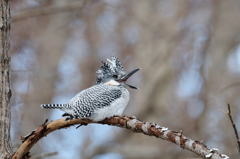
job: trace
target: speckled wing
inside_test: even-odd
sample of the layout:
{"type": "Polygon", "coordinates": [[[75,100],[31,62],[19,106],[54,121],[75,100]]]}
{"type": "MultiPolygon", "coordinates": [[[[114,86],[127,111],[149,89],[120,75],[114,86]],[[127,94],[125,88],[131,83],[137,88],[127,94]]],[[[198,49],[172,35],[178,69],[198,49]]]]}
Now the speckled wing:
{"type": "Polygon", "coordinates": [[[88,118],[95,112],[93,111],[99,108],[107,107],[115,100],[121,97],[122,93],[120,89],[117,87],[107,85],[103,84],[98,84],[100,85],[95,85],[87,89],[82,91],[79,93],[66,104],[71,108],[72,108],[74,113],[72,114],[74,118],[88,118]]]}

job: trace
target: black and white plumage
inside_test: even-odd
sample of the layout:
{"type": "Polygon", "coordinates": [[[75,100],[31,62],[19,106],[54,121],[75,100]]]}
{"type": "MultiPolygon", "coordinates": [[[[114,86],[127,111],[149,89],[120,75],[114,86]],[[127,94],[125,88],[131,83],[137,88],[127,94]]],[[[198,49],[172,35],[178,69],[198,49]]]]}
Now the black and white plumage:
{"type": "Polygon", "coordinates": [[[140,69],[136,69],[128,74],[124,73],[124,69],[117,57],[112,57],[112,61],[108,59],[109,63],[103,61],[103,66],[98,66],[102,69],[96,72],[101,74],[97,78],[96,84],[93,86],[80,92],[74,97],[65,104],[42,104],[40,107],[50,109],[59,109],[65,112],[64,116],[69,116],[67,120],[76,118],[83,119],[90,119],[96,121],[100,121],[110,117],[122,114],[125,108],[129,101],[129,93],[126,87],[128,87],[136,89],[136,87],[126,84],[125,83],[128,78],[140,69]]]}

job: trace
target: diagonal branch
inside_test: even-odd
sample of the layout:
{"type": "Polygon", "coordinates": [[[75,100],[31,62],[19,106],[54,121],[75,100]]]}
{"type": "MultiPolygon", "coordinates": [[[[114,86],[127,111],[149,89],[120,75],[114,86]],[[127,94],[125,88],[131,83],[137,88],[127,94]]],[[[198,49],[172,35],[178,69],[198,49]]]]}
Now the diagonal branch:
{"type": "Polygon", "coordinates": [[[91,123],[95,123],[104,124],[125,128],[137,133],[142,133],[149,136],[154,136],[161,139],[169,141],[176,144],[182,148],[189,150],[200,156],[204,158],[219,159],[223,158],[227,159],[228,157],[225,155],[221,154],[216,151],[218,149],[208,149],[207,146],[202,143],[193,140],[183,135],[182,132],[183,131],[179,132],[168,130],[168,128],[160,127],[158,124],[140,121],[134,117],[120,116],[116,116],[118,117],[113,117],[99,122],[95,122],[90,120],[85,119],[83,120],[79,119],[75,119],[67,121],[63,118],[49,123],[46,122],[37,128],[37,130],[31,133],[25,137],[22,144],[19,148],[13,155],[12,159],[20,159],[24,158],[26,154],[28,155],[29,150],[42,138],[52,132],[56,130],[69,127],[78,124],[82,125],[86,125],[91,123]]]}

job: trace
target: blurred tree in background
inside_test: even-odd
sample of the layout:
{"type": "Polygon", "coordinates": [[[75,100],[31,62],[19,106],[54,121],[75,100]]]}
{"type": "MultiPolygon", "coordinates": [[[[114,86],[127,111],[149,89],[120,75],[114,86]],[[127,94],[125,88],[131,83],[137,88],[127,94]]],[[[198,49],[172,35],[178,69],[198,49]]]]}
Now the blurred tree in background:
{"type": "MultiPolygon", "coordinates": [[[[130,90],[131,100],[123,114],[133,116],[145,121],[149,121],[158,123],[173,130],[182,130],[185,135],[196,140],[203,141],[208,147],[217,147],[220,151],[233,158],[237,156],[235,136],[230,123],[223,113],[217,109],[226,110],[226,102],[230,103],[233,110],[232,114],[237,126],[240,127],[240,102],[239,98],[240,84],[240,1],[236,0],[185,0],[181,1],[175,0],[97,0],[11,0],[12,20],[11,37],[12,69],[12,116],[11,135],[14,152],[21,143],[19,137],[27,134],[44,122],[46,118],[53,120],[60,118],[63,113],[59,110],[52,111],[41,109],[40,104],[49,103],[65,103],[80,91],[94,84],[97,76],[96,71],[101,62],[115,55],[119,58],[125,68],[125,72],[141,67],[141,71],[130,79],[128,83],[140,88],[140,90],[130,90]]],[[[31,155],[53,152],[59,153],[48,158],[52,159],[79,158],[92,158],[96,159],[109,158],[160,158],[170,159],[192,157],[196,157],[196,155],[170,143],[118,128],[95,124],[77,129],[72,128],[55,132],[47,136],[31,149],[31,155]]]]}

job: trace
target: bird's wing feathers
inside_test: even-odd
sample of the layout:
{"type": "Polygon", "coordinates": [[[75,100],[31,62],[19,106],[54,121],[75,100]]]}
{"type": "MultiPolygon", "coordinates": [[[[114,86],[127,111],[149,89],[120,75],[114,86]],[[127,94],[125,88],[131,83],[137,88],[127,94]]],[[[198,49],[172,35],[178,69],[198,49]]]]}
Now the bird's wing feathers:
{"type": "Polygon", "coordinates": [[[99,84],[101,85],[95,85],[87,89],[82,91],[79,93],[67,103],[70,107],[74,109],[74,113],[73,115],[79,118],[83,118],[91,116],[95,109],[104,107],[109,106],[111,102],[112,102],[118,98],[120,98],[122,94],[121,90],[117,87],[116,87],[105,85],[99,84]]]}

